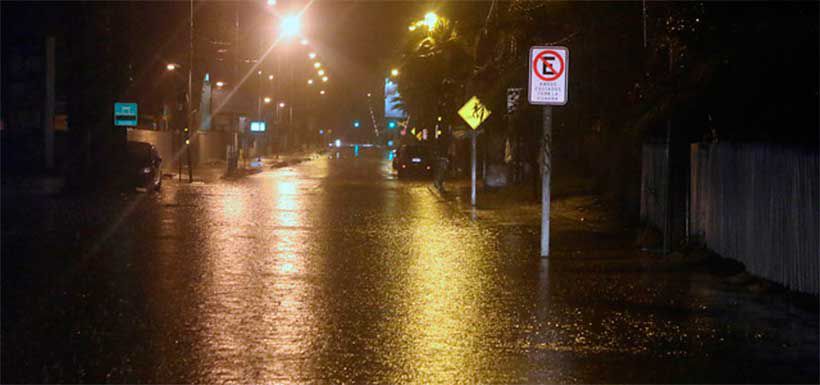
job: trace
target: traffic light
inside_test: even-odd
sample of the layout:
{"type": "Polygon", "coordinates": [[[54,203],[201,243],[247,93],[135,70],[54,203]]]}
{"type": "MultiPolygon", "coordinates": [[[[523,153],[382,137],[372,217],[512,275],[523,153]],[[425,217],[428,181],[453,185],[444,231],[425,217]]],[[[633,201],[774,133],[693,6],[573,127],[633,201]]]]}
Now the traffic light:
{"type": "Polygon", "coordinates": [[[360,126],[360,121],[358,120],[354,120],[353,123],[353,127],[355,128],[359,128],[360,126]]]}

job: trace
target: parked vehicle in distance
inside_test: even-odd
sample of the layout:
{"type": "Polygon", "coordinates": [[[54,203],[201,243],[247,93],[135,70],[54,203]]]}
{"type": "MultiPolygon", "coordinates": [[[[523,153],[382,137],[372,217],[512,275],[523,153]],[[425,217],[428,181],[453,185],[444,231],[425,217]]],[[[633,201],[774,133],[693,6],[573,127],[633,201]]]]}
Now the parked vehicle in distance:
{"type": "Polygon", "coordinates": [[[127,151],[126,172],[129,172],[130,181],[135,187],[158,191],[160,190],[162,181],[161,164],[162,160],[154,145],[145,142],[127,141],[127,151]]]}
{"type": "Polygon", "coordinates": [[[434,157],[431,150],[427,146],[419,145],[404,145],[399,148],[393,161],[393,166],[396,171],[399,178],[403,178],[412,176],[421,177],[428,177],[432,175],[434,162],[434,157]]]}

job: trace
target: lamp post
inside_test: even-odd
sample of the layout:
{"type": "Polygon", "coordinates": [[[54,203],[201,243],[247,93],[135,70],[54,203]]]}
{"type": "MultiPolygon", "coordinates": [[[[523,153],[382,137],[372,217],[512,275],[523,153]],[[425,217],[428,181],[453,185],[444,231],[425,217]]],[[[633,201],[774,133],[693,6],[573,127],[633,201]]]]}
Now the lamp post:
{"type": "Polygon", "coordinates": [[[186,154],[188,166],[188,179],[189,183],[192,183],[192,165],[190,149],[190,135],[193,127],[192,110],[192,73],[194,49],[194,15],[193,0],[189,0],[189,5],[189,53],[187,94],[186,105],[187,125],[185,131],[185,138],[186,154]]]}

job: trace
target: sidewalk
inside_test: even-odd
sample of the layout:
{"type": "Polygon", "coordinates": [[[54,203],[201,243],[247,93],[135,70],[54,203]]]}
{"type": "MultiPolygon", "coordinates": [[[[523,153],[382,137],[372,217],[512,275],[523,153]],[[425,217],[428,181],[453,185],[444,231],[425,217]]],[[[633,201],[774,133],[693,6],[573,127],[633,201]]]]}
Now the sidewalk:
{"type": "MultiPolygon", "coordinates": [[[[741,263],[720,256],[708,250],[699,248],[685,248],[667,255],[662,255],[642,249],[638,241],[640,228],[625,225],[620,221],[614,208],[598,195],[590,194],[570,194],[553,198],[551,203],[550,228],[550,259],[587,265],[592,270],[613,272],[634,271],[673,274],[696,276],[707,275],[709,280],[716,280],[724,291],[739,292],[754,296],[760,295],[802,307],[815,309],[816,297],[791,291],[780,285],[748,273],[741,263]]],[[[470,203],[470,180],[446,180],[444,194],[430,185],[429,190],[438,197],[475,220],[490,226],[517,226],[530,229],[532,233],[532,242],[537,243],[540,238],[541,220],[541,202],[536,200],[532,185],[516,185],[503,188],[484,188],[480,182],[477,186],[477,205],[473,209],[470,203]]]]}
{"type": "MultiPolygon", "coordinates": [[[[587,193],[576,193],[551,198],[551,228],[553,232],[576,231],[617,234],[631,239],[634,230],[623,226],[618,220],[614,209],[608,205],[600,196],[587,193]]],[[[532,185],[514,185],[503,188],[486,188],[478,181],[477,187],[475,212],[478,218],[498,221],[502,223],[541,226],[541,202],[532,185]]],[[[466,179],[445,180],[443,194],[431,186],[430,190],[443,199],[451,202],[463,209],[472,211],[470,199],[471,190],[470,181],[466,179]]]]}

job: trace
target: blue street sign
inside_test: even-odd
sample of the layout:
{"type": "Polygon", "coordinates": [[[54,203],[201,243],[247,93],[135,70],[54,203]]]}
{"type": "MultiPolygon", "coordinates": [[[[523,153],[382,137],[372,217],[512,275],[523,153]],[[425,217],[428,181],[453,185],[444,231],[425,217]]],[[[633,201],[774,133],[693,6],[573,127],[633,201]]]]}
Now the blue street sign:
{"type": "Polygon", "coordinates": [[[114,104],[114,120],[115,126],[138,126],[138,108],[137,103],[120,103],[118,102],[114,104]]]}

